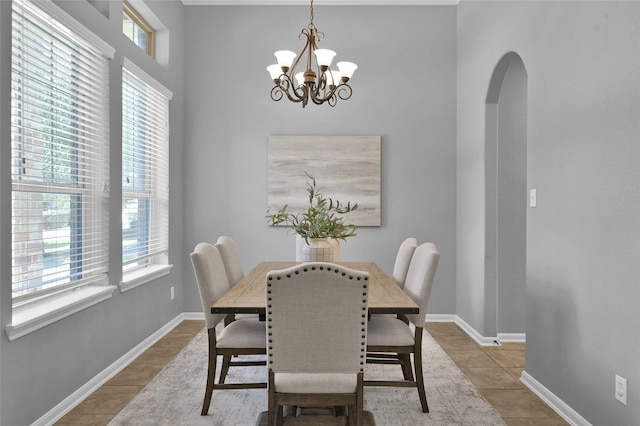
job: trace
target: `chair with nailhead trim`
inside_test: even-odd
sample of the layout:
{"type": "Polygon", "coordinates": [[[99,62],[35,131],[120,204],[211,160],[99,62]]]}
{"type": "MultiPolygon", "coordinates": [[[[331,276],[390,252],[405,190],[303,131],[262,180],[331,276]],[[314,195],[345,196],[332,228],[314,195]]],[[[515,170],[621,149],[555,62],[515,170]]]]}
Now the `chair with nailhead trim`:
{"type": "Polygon", "coordinates": [[[401,364],[404,380],[372,381],[364,380],[364,386],[382,386],[413,387],[417,388],[423,412],[429,412],[424,384],[422,361],[422,335],[426,317],[428,303],[440,255],[433,243],[423,243],[415,249],[407,274],[404,290],[416,303],[419,308],[419,314],[399,315],[397,319],[389,315],[372,316],[368,325],[367,363],[401,364]],[[394,360],[371,356],[371,355],[392,353],[398,356],[394,360]],[[411,369],[410,354],[413,354],[413,361],[415,373],[415,381],[411,369]]]}
{"type": "Polygon", "coordinates": [[[267,309],[266,316],[267,326],[268,404],[268,425],[282,422],[283,406],[321,407],[348,406],[350,424],[363,425],[363,374],[366,361],[366,351],[369,277],[368,273],[326,262],[311,262],[268,273],[266,285],[267,309]]]}
{"type": "Polygon", "coordinates": [[[260,321],[256,318],[249,318],[236,320],[224,327],[218,336],[216,332],[216,326],[225,318],[225,314],[211,314],[211,307],[230,287],[220,251],[213,245],[208,243],[199,243],[190,255],[198,286],[208,332],[209,353],[207,379],[205,394],[201,415],[208,415],[213,389],[243,389],[266,388],[266,382],[258,383],[225,383],[225,374],[221,374],[217,384],[215,381],[217,357],[223,356],[222,372],[226,372],[230,366],[266,365],[266,360],[230,361],[232,356],[239,355],[245,355],[266,354],[266,326],[264,321],[260,321]]]}

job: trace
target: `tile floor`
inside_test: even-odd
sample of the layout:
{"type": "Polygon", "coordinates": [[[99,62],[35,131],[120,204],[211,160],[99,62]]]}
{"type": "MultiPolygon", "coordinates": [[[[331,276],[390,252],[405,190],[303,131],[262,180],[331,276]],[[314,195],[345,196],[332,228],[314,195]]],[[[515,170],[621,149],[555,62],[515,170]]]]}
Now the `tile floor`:
{"type": "MultiPolygon", "coordinates": [[[[506,343],[498,347],[480,347],[461,329],[453,323],[427,323],[426,328],[487,400],[495,407],[509,426],[522,426],[526,425],[547,426],[568,425],[556,413],[518,381],[525,364],[525,345],[516,343],[506,343]]],[[[56,426],[96,426],[105,425],[185,346],[205,326],[203,321],[185,320],[133,362],[58,421],[56,426]]]]}
{"type": "Polygon", "coordinates": [[[188,320],[182,322],[125,368],[58,421],[54,425],[67,426],[101,426],[105,425],[132,400],[155,375],[187,345],[204,326],[204,321],[194,321],[188,320]]]}
{"type": "Polygon", "coordinates": [[[438,343],[458,366],[479,391],[498,412],[509,426],[522,426],[526,425],[547,426],[569,425],[561,417],[519,381],[520,376],[525,366],[525,343],[505,343],[500,346],[480,346],[459,327],[455,323],[447,322],[445,323],[427,323],[426,328],[438,343]]]}

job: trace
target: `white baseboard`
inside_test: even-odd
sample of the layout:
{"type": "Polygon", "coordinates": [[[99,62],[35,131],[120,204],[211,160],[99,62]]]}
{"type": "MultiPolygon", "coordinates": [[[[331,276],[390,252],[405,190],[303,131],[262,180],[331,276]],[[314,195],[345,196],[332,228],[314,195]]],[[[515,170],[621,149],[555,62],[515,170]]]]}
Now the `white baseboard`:
{"type": "Polygon", "coordinates": [[[500,333],[495,337],[487,337],[483,336],[461,318],[454,314],[427,314],[426,318],[426,322],[454,322],[460,327],[481,346],[496,346],[503,342],[526,342],[526,333],[500,333]]]}
{"type": "Polygon", "coordinates": [[[593,426],[578,413],[545,387],[539,382],[525,371],[523,370],[520,381],[528,388],[539,397],[566,421],[573,426],[593,426]]]}
{"type": "Polygon", "coordinates": [[[492,337],[487,337],[483,336],[461,318],[455,314],[455,323],[459,326],[472,338],[481,346],[496,346],[500,344],[498,336],[492,337]]]}
{"type": "Polygon", "coordinates": [[[426,317],[426,322],[455,322],[456,318],[456,315],[450,314],[427,314],[426,317]]]}
{"type": "Polygon", "coordinates": [[[89,381],[66,398],[30,426],[46,426],[51,425],[61,418],[105,383],[127,366],[140,355],[163,337],[177,325],[185,319],[204,319],[203,313],[195,313],[182,313],[140,343],[89,381]]]}
{"type": "Polygon", "coordinates": [[[204,313],[202,312],[184,312],[186,313],[182,313],[181,320],[205,320],[204,313]]]}
{"type": "Polygon", "coordinates": [[[526,343],[526,333],[498,333],[498,341],[501,343],[505,342],[509,342],[526,343]]]}

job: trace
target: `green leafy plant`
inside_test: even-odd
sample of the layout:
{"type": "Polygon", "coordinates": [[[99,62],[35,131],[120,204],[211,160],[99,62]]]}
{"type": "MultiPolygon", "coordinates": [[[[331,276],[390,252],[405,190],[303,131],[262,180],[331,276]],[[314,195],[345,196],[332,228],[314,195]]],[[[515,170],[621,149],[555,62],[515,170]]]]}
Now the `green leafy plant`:
{"type": "Polygon", "coordinates": [[[356,235],[356,226],[351,224],[345,224],[342,216],[357,209],[359,204],[349,202],[345,204],[324,196],[317,187],[315,178],[305,171],[308,178],[307,187],[309,206],[306,212],[295,214],[287,212],[288,204],[275,213],[266,215],[270,225],[288,225],[309,244],[309,238],[331,238],[344,240],[356,235]]]}

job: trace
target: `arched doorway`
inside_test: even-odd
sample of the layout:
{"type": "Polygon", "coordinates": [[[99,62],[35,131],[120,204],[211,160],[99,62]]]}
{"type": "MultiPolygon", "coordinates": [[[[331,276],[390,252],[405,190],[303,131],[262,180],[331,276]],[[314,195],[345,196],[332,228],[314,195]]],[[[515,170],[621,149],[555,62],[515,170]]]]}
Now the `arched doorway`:
{"type": "Polygon", "coordinates": [[[491,79],[486,99],[485,132],[485,183],[486,205],[485,242],[485,336],[497,336],[502,340],[523,340],[525,335],[526,277],[526,226],[527,192],[527,74],[522,60],[516,52],[509,52],[498,62],[491,79]]]}

